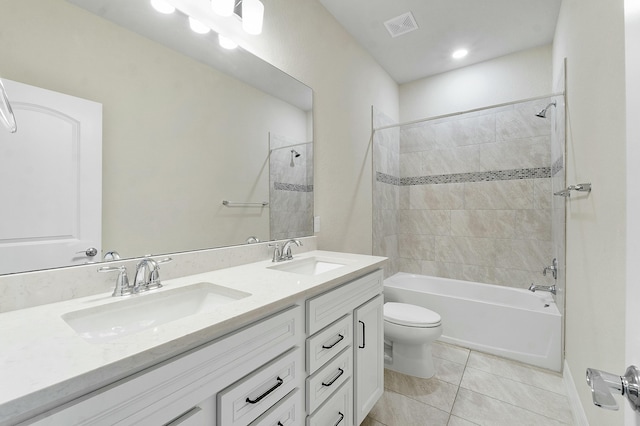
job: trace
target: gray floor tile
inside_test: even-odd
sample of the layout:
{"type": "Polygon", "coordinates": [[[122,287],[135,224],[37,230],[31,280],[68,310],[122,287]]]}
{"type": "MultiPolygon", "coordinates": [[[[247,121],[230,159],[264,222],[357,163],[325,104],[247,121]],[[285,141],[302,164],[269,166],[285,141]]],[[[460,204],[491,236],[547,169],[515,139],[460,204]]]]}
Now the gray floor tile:
{"type": "Polygon", "coordinates": [[[384,378],[385,388],[392,391],[406,396],[444,411],[450,414],[458,388],[456,385],[442,381],[436,378],[426,379],[419,378],[402,374],[386,369],[384,378]]]}
{"type": "Polygon", "coordinates": [[[456,346],[441,342],[436,341],[432,346],[432,353],[434,357],[440,358],[448,361],[455,362],[461,364],[466,364],[469,356],[470,350],[468,349],[456,346]]]}
{"type": "Polygon", "coordinates": [[[560,374],[502,358],[495,356],[472,351],[468,361],[467,366],[493,374],[553,392],[566,395],[566,392],[563,379],[560,374]]]}
{"type": "Polygon", "coordinates": [[[446,426],[449,418],[449,414],[445,412],[402,395],[386,390],[381,398],[370,412],[369,417],[388,426],[446,426]]]}
{"type": "Polygon", "coordinates": [[[458,393],[452,412],[453,415],[480,425],[495,426],[511,426],[515,425],[524,426],[566,426],[566,423],[534,413],[525,409],[507,403],[466,389],[461,388],[458,393]]]}
{"type": "Polygon", "coordinates": [[[568,399],[562,395],[489,373],[469,367],[466,368],[460,387],[473,391],[536,413],[556,419],[565,423],[572,423],[572,417],[568,399]]]}
{"type": "Polygon", "coordinates": [[[477,426],[477,424],[461,418],[451,415],[447,426],[477,426]]]}
{"type": "Polygon", "coordinates": [[[435,357],[433,357],[434,363],[436,371],[435,378],[458,386],[461,382],[464,371],[465,365],[435,357]]]}

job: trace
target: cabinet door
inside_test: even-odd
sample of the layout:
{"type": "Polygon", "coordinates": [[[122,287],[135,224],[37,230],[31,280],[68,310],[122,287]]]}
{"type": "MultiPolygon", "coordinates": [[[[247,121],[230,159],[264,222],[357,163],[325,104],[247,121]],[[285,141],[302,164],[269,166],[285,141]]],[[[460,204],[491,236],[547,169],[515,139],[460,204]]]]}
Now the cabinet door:
{"type": "Polygon", "coordinates": [[[355,354],[354,359],[355,363],[354,400],[355,407],[354,412],[355,425],[359,425],[382,395],[384,390],[384,348],[383,325],[383,296],[379,295],[361,306],[354,311],[354,348],[355,354]]]}

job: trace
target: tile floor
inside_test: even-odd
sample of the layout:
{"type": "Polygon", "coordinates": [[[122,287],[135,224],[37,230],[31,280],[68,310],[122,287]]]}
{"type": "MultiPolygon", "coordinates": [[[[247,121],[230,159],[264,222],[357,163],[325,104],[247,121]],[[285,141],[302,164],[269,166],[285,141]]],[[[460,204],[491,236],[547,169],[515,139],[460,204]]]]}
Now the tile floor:
{"type": "Polygon", "coordinates": [[[536,426],[559,425],[574,425],[561,374],[556,373],[479,352],[437,342],[432,349],[437,372],[432,379],[420,379],[385,370],[385,393],[362,424],[362,426],[466,426],[481,425],[500,426],[527,425],[536,426]]]}

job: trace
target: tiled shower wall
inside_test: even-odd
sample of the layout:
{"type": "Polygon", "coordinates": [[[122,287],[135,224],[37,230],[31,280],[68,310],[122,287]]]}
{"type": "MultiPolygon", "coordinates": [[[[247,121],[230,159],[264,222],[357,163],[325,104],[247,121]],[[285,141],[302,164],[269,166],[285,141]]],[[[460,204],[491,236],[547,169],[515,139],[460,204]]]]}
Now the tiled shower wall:
{"type": "MultiPolygon", "coordinates": [[[[388,257],[389,260],[384,270],[386,278],[399,271],[398,238],[398,221],[400,184],[400,130],[397,126],[386,130],[375,132],[373,136],[373,148],[374,176],[379,175],[390,178],[386,179],[374,179],[373,186],[373,254],[388,257]]],[[[379,128],[384,126],[396,124],[393,120],[374,108],[372,111],[374,128],[379,128]]]]}
{"type": "Polygon", "coordinates": [[[272,240],[282,239],[313,235],[313,144],[293,140],[280,135],[270,134],[270,156],[269,160],[270,174],[270,231],[272,240]],[[292,149],[300,153],[299,157],[292,156],[292,149]]]}
{"type": "MultiPolygon", "coordinates": [[[[392,258],[389,274],[399,271],[525,288],[532,282],[550,285],[554,280],[541,274],[543,267],[550,264],[552,258],[551,197],[551,121],[534,115],[550,101],[544,99],[442,119],[423,122],[375,132],[374,148],[376,179],[374,199],[374,253],[392,258]],[[394,169],[396,135],[398,146],[398,170],[394,169]]],[[[374,114],[381,122],[380,114],[374,114]]]]}

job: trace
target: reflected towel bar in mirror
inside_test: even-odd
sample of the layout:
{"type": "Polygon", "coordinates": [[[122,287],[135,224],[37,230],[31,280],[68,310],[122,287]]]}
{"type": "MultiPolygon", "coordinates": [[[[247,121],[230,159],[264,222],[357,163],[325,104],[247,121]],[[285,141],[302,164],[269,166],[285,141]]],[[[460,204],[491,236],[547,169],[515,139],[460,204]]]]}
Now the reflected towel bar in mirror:
{"type": "Polygon", "coordinates": [[[269,202],[265,201],[259,202],[236,202],[225,200],[223,200],[222,203],[224,206],[231,207],[265,207],[269,205],[269,202]]]}

